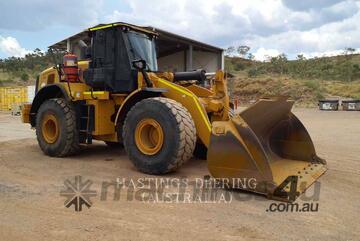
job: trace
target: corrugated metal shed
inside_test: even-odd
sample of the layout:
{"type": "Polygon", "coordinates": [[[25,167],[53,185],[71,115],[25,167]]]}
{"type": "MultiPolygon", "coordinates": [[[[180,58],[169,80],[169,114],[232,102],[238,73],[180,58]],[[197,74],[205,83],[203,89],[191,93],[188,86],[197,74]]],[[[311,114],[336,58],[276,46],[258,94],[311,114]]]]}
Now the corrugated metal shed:
{"type": "MultiPolygon", "coordinates": [[[[224,69],[224,60],[223,49],[209,44],[205,43],[177,34],[151,26],[146,26],[147,29],[157,32],[159,35],[156,41],[159,67],[161,71],[187,71],[202,68],[209,72],[213,72],[219,69],[224,69]]],[[[52,45],[48,48],[71,51],[79,55],[76,50],[76,46],[79,40],[83,40],[86,44],[90,45],[89,29],[87,29],[52,45]]],[[[104,25],[102,24],[92,27],[94,28],[104,25]]]]}

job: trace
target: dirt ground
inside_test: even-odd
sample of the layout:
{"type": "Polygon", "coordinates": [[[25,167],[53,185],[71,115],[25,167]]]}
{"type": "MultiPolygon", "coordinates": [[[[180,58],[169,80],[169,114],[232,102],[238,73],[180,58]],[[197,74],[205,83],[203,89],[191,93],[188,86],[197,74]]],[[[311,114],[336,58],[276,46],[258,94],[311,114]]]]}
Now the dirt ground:
{"type": "MultiPolygon", "coordinates": [[[[309,130],[319,155],[327,160],[329,170],[320,178],[321,188],[318,212],[267,212],[269,205],[274,202],[259,196],[250,194],[251,200],[243,201],[234,200],[230,203],[149,203],[138,201],[128,201],[122,198],[117,202],[110,198],[106,201],[100,201],[100,186],[103,181],[111,181],[117,178],[129,178],[152,177],[137,172],[128,159],[124,150],[120,149],[116,150],[109,148],[100,142],[85,148],[82,153],[73,157],[60,159],[45,157],[37,145],[34,131],[27,125],[22,124],[19,117],[13,117],[5,113],[0,113],[0,240],[168,240],[327,240],[359,240],[360,232],[359,202],[360,196],[360,112],[323,112],[313,109],[296,109],[295,112],[309,130]],[[83,207],[83,212],[75,212],[73,207],[68,208],[64,207],[65,198],[58,193],[64,188],[64,180],[73,178],[78,175],[94,182],[91,188],[97,190],[98,195],[91,198],[93,204],[90,209],[83,207]]],[[[202,177],[207,174],[206,161],[193,159],[177,172],[165,177],[179,177],[186,176],[190,178],[202,177]]]]}

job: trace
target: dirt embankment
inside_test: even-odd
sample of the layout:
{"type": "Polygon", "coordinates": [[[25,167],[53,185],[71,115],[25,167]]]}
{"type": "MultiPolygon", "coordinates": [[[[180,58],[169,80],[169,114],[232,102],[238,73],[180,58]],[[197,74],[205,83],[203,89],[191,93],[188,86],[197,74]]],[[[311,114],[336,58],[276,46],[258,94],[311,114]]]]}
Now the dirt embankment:
{"type": "Polygon", "coordinates": [[[360,81],[347,82],[333,81],[307,80],[301,80],[283,76],[278,76],[250,78],[243,75],[239,75],[229,79],[229,89],[231,89],[231,93],[239,99],[241,103],[248,104],[264,96],[288,96],[295,101],[296,106],[303,107],[316,107],[320,99],[360,99],[360,81]]]}

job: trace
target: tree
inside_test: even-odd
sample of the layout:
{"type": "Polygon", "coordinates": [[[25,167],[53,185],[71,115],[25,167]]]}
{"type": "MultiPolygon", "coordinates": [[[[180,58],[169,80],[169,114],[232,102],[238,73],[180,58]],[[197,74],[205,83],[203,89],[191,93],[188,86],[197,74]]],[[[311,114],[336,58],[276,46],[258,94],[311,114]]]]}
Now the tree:
{"type": "Polygon", "coordinates": [[[287,71],[287,64],[288,60],[286,55],[284,53],[270,59],[271,68],[271,72],[273,72],[279,74],[285,74],[287,71]]]}
{"type": "Polygon", "coordinates": [[[245,57],[249,51],[250,49],[250,47],[246,46],[238,46],[237,50],[238,54],[244,58],[245,58],[245,57]]]}
{"type": "Polygon", "coordinates": [[[27,73],[23,73],[21,76],[21,80],[25,82],[29,80],[29,75],[27,73]]]}
{"type": "Polygon", "coordinates": [[[227,48],[225,52],[225,55],[230,57],[234,56],[235,51],[235,47],[233,46],[231,46],[227,48]]]}
{"type": "Polygon", "coordinates": [[[349,81],[349,82],[353,80],[354,71],[353,71],[354,69],[352,64],[351,61],[352,56],[350,55],[354,54],[355,50],[354,48],[348,47],[346,49],[345,47],[344,53],[346,61],[345,63],[346,69],[347,81],[349,81]]]}
{"type": "Polygon", "coordinates": [[[298,54],[297,56],[297,60],[303,61],[307,59],[306,58],[303,54],[298,54]]]}
{"type": "Polygon", "coordinates": [[[298,54],[296,59],[298,60],[295,62],[294,71],[302,78],[306,77],[305,76],[305,73],[307,69],[307,64],[306,57],[302,54],[298,54]]]}
{"type": "Polygon", "coordinates": [[[354,48],[348,47],[346,49],[345,47],[344,54],[345,55],[349,55],[354,54],[354,53],[356,50],[354,48]]]}
{"type": "Polygon", "coordinates": [[[248,59],[250,60],[254,60],[255,56],[251,53],[248,54],[248,59]]]}

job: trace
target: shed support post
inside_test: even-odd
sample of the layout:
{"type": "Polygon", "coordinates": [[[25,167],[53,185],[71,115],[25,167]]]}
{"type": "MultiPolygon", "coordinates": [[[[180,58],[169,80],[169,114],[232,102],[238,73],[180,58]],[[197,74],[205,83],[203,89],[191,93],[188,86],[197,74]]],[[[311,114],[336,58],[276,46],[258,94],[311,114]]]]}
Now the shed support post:
{"type": "Polygon", "coordinates": [[[67,52],[71,52],[71,44],[70,39],[67,39],[67,52]]]}
{"type": "Polygon", "coordinates": [[[220,70],[225,70],[225,60],[224,51],[222,51],[220,55],[220,61],[219,59],[220,65],[220,70]]]}

